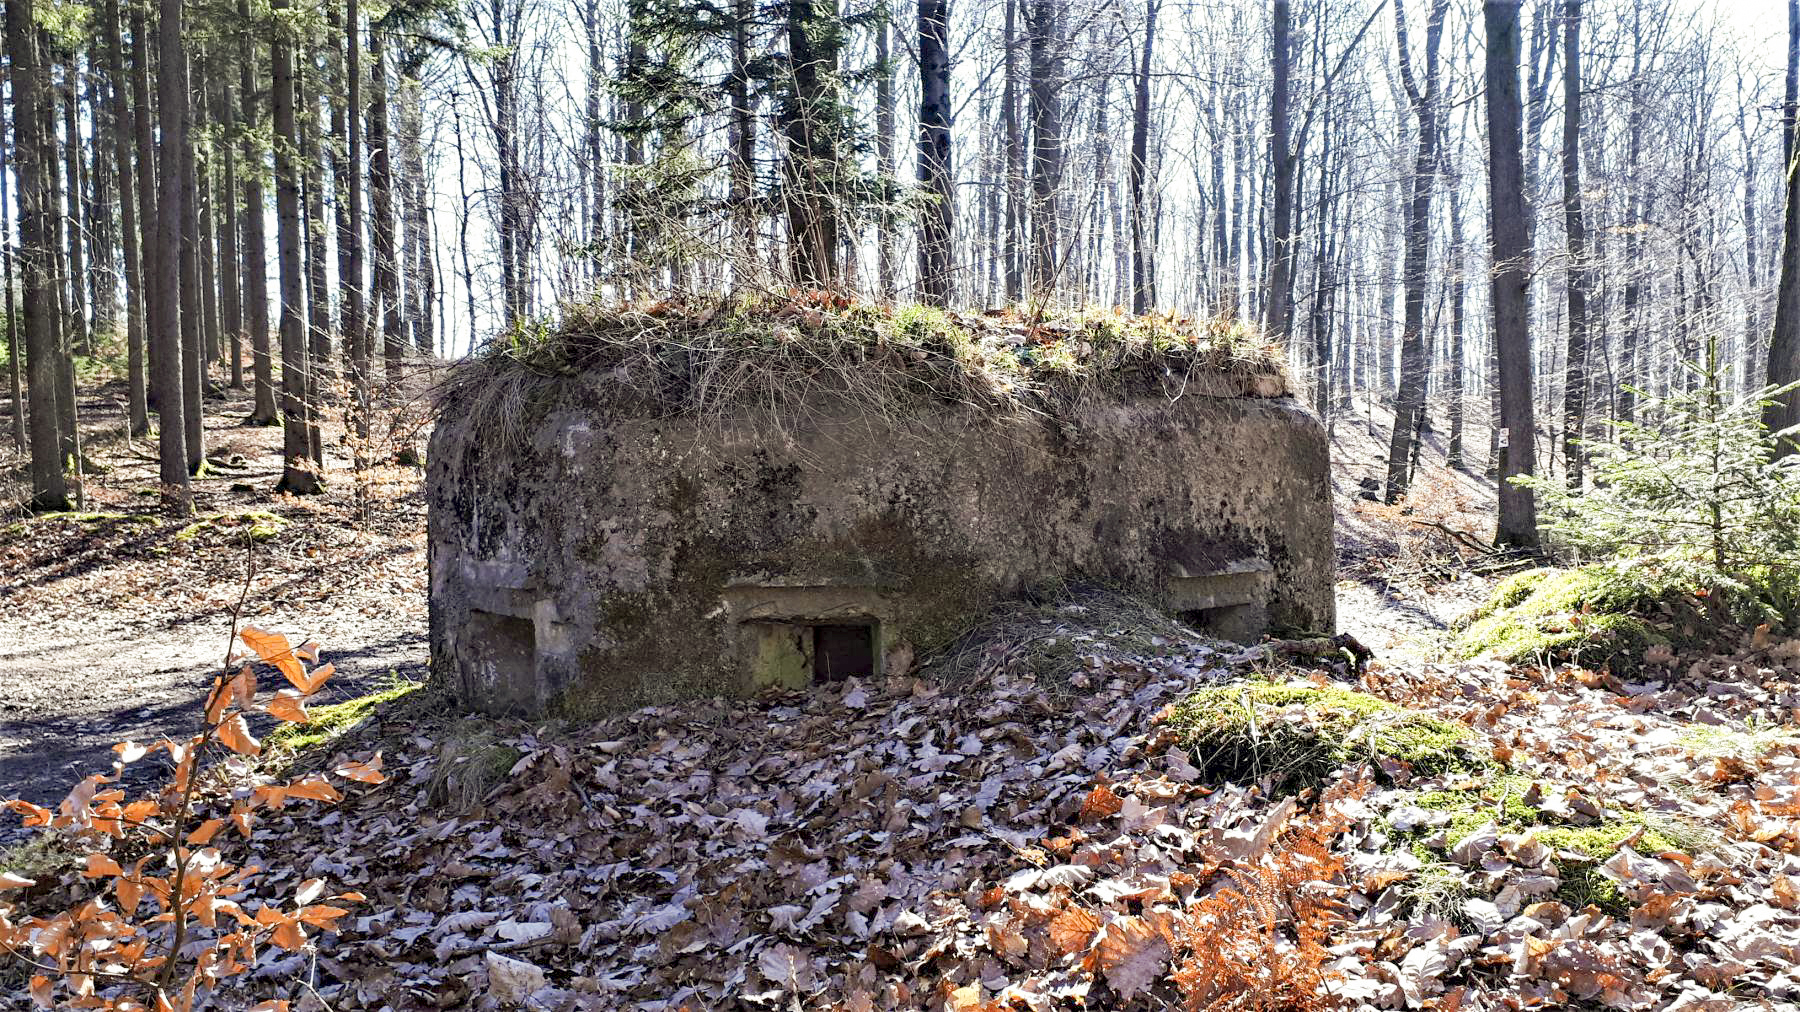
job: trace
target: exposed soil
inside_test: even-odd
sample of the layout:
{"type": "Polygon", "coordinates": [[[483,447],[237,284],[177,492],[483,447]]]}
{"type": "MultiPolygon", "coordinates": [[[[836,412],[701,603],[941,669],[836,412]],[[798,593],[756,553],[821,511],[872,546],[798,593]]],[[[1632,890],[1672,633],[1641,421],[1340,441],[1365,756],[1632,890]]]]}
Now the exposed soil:
{"type": "MultiPolygon", "coordinates": [[[[0,733],[0,797],[56,802],[80,776],[104,769],[112,743],[186,734],[197,728],[199,702],[226,656],[235,620],[319,642],[340,673],[323,691],[330,697],[359,695],[390,677],[422,679],[426,655],[424,509],[417,469],[385,466],[367,472],[360,504],[337,406],[323,428],[327,453],[326,494],[303,498],[272,493],[280,474],[281,428],[242,425],[253,407],[248,392],[232,390],[206,404],[207,470],[194,484],[195,517],[175,519],[159,506],[154,443],[123,440],[122,387],[112,383],[81,399],[87,457],[103,471],[88,476],[83,514],[0,517],[0,733]]],[[[18,458],[0,458],[0,472],[17,475],[18,458]]],[[[159,776],[155,764],[138,764],[135,776],[159,776]]],[[[383,437],[377,449],[385,455],[394,440],[383,437]]],[[[385,433],[394,418],[383,417],[376,428],[385,433]]],[[[417,417],[417,401],[404,414],[417,417]]]]}

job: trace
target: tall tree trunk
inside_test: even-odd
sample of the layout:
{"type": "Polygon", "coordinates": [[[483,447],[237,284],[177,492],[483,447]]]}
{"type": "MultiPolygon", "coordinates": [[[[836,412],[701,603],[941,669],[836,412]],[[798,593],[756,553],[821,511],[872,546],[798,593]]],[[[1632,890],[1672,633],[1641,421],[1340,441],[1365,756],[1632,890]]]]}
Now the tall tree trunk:
{"type": "Polygon", "coordinates": [[[1005,188],[1004,289],[1007,302],[1015,305],[1023,296],[1023,240],[1025,209],[1022,190],[1025,170],[1024,147],[1019,110],[1018,37],[1016,25],[1020,0],[1004,0],[1004,34],[1002,112],[1005,145],[1003,183],[1005,188]]]}
{"type": "MultiPolygon", "coordinates": [[[[1272,43],[1273,85],[1270,104],[1271,116],[1270,140],[1273,193],[1272,233],[1264,300],[1265,304],[1264,328],[1270,339],[1286,347],[1291,327],[1288,291],[1293,258],[1290,230],[1293,214],[1294,158],[1289,135],[1289,83],[1291,62],[1290,23],[1290,3],[1286,0],[1274,0],[1272,23],[1272,43]]],[[[1402,9],[1405,0],[1394,0],[1402,40],[1404,36],[1402,9]]],[[[1402,61],[1406,60],[1402,41],[1402,61]]]]}
{"type": "Polygon", "coordinates": [[[1409,458],[1422,423],[1429,361],[1423,332],[1426,295],[1430,213],[1441,132],[1437,122],[1438,54],[1449,0],[1432,0],[1428,13],[1422,82],[1414,77],[1405,19],[1405,0],[1393,0],[1401,79],[1417,122],[1417,146],[1404,229],[1403,280],[1403,316],[1399,380],[1387,464],[1386,502],[1398,502],[1410,484],[1409,458]]]}
{"type": "MultiPolygon", "coordinates": [[[[883,196],[877,219],[877,281],[879,298],[892,301],[896,289],[894,221],[889,207],[898,197],[896,185],[894,70],[889,37],[894,29],[889,18],[884,17],[875,30],[875,54],[877,63],[875,100],[877,172],[883,196]]],[[[928,0],[919,10],[921,92],[934,86],[923,53],[927,6],[944,7],[942,0],[928,0]]],[[[921,181],[925,183],[924,121],[921,117],[920,163],[918,169],[921,181]]],[[[940,48],[939,55],[947,67],[947,56],[940,48]]],[[[922,265],[925,253],[922,241],[920,251],[922,265]]],[[[926,105],[922,98],[921,108],[922,114],[926,105]]]]}
{"type": "MultiPolygon", "coordinates": [[[[240,132],[243,165],[241,175],[243,212],[241,216],[245,325],[251,337],[254,405],[249,421],[254,425],[276,425],[277,409],[273,377],[265,228],[264,161],[255,140],[258,121],[257,88],[252,32],[247,31],[239,37],[240,98],[243,128],[240,132]]],[[[247,25],[250,21],[249,0],[239,0],[238,15],[247,25]]]]}
{"type": "MultiPolygon", "coordinates": [[[[1149,311],[1155,300],[1155,295],[1144,193],[1148,159],[1148,141],[1150,122],[1151,73],[1156,24],[1160,0],[1148,0],[1142,50],[1134,84],[1134,110],[1130,160],[1128,168],[1128,194],[1130,213],[1133,312],[1141,315],[1149,311]]],[[[1278,52],[1276,59],[1279,66],[1277,86],[1280,92],[1279,132],[1274,142],[1278,151],[1286,151],[1286,74],[1284,52],[1278,52]]],[[[1283,20],[1281,31],[1285,37],[1287,0],[1277,0],[1277,17],[1283,20]]],[[[1284,221],[1278,212],[1276,229],[1282,228],[1284,221]]],[[[1276,43],[1285,51],[1284,40],[1276,43]]]]}
{"type": "Polygon", "coordinates": [[[1564,120],[1561,158],[1564,218],[1568,255],[1567,278],[1568,332],[1563,413],[1565,476],[1571,489],[1581,489],[1584,451],[1581,444],[1585,427],[1588,344],[1587,300],[1591,279],[1581,187],[1580,159],[1581,95],[1579,28],[1582,15],[1580,0],[1564,0],[1564,120]]]}
{"type": "MultiPolygon", "coordinates": [[[[1800,74],[1800,0],[1789,0],[1790,35],[1787,103],[1784,112],[1786,187],[1782,253],[1767,376],[1769,385],[1783,387],[1800,381],[1800,162],[1795,156],[1794,132],[1799,124],[1795,102],[1795,83],[1800,74]]],[[[1773,399],[1764,412],[1764,421],[1771,432],[1779,433],[1800,424],[1800,389],[1793,389],[1773,399]]],[[[1792,435],[1779,441],[1779,452],[1785,456],[1800,446],[1800,437],[1792,435]]]]}
{"type": "Polygon", "coordinates": [[[243,389],[242,355],[244,281],[239,253],[239,189],[237,169],[237,124],[231,84],[228,76],[221,74],[215,93],[215,119],[221,130],[219,149],[222,165],[217,244],[221,288],[222,326],[227,335],[231,387],[243,389]]]}
{"type": "Polygon", "coordinates": [[[1058,0],[1021,0],[1028,4],[1029,62],[1029,103],[1032,126],[1031,176],[1031,205],[1032,239],[1029,252],[1031,297],[1040,300],[1052,299],[1058,279],[1058,210],[1056,202],[1062,171],[1061,47],[1058,0]]]}
{"type": "MultiPolygon", "coordinates": [[[[397,258],[393,194],[394,190],[388,118],[388,86],[386,70],[384,41],[379,30],[371,24],[368,40],[370,95],[368,133],[370,156],[371,235],[374,254],[374,306],[381,314],[386,378],[391,385],[400,381],[404,347],[397,258]]],[[[517,279],[507,281],[508,325],[516,324],[518,318],[513,311],[516,295],[512,288],[517,279]]],[[[503,186],[501,201],[503,208],[510,202],[503,186]]]]}
{"type": "MultiPolygon", "coordinates": [[[[347,207],[340,230],[340,285],[343,289],[342,325],[345,354],[352,374],[357,432],[361,440],[368,439],[369,407],[372,356],[365,283],[365,240],[363,228],[362,62],[359,0],[345,0],[344,42],[345,46],[346,101],[343,167],[347,207]]],[[[358,442],[358,461],[362,451],[358,442]]]]}
{"type": "Polygon", "coordinates": [[[300,157],[304,160],[302,205],[306,301],[308,309],[308,365],[305,394],[309,459],[323,468],[322,421],[325,386],[334,379],[330,334],[332,313],[327,288],[327,240],[323,196],[325,155],[320,139],[319,123],[318,66],[305,52],[295,54],[297,126],[301,140],[300,157]]]}
{"type": "Polygon", "coordinates": [[[15,163],[13,168],[19,199],[19,262],[23,299],[22,320],[31,404],[29,431],[32,508],[38,510],[67,510],[68,502],[56,407],[58,349],[50,322],[55,311],[51,297],[52,278],[48,260],[48,218],[53,212],[45,203],[44,173],[56,171],[53,163],[46,166],[42,158],[50,146],[41,133],[42,71],[36,44],[36,28],[31,0],[6,0],[6,40],[11,73],[15,163]]]}
{"type": "Polygon", "coordinates": [[[1511,483],[1510,478],[1534,473],[1535,457],[1530,345],[1526,314],[1530,259],[1526,230],[1521,129],[1522,111],[1518,78],[1520,0],[1486,0],[1484,7],[1486,34],[1485,69],[1488,125],[1490,230],[1492,255],[1491,292],[1503,422],[1496,543],[1505,546],[1534,549],[1539,545],[1534,498],[1530,490],[1511,483]]]}
{"type": "MultiPolygon", "coordinates": [[[[754,207],[756,123],[752,92],[752,75],[750,47],[754,0],[734,0],[732,27],[732,60],[729,86],[731,106],[730,163],[730,198],[736,245],[731,275],[734,285],[741,285],[759,275],[756,245],[756,212],[754,207]]],[[[602,157],[597,138],[592,149],[597,164],[602,157]]],[[[598,66],[598,42],[591,49],[593,65],[598,66]]],[[[597,92],[592,106],[598,116],[597,92]]]]}
{"type": "Polygon", "coordinates": [[[283,473],[276,491],[307,495],[320,491],[316,473],[308,463],[311,451],[307,429],[306,383],[308,348],[302,269],[302,217],[300,187],[301,170],[296,161],[299,150],[293,56],[288,36],[289,26],[282,14],[289,0],[271,0],[277,14],[272,28],[271,65],[280,302],[280,345],[282,368],[283,473]]]}
{"type": "MultiPolygon", "coordinates": [[[[11,417],[14,443],[21,453],[29,453],[30,444],[27,429],[23,380],[23,353],[19,342],[20,328],[14,291],[14,258],[11,227],[11,188],[0,185],[0,288],[4,289],[5,314],[11,399],[11,417]]],[[[0,178],[4,178],[7,171],[7,146],[0,143],[0,178]]]]}
{"type": "Polygon", "coordinates": [[[205,393],[207,360],[204,351],[202,281],[200,276],[198,166],[190,87],[190,74],[185,55],[176,72],[180,80],[172,100],[165,93],[164,102],[172,101],[180,122],[180,136],[175,172],[180,190],[179,211],[179,303],[181,318],[183,409],[188,470],[191,475],[200,473],[204,460],[203,398],[205,393]]]}
{"type": "Polygon", "coordinates": [[[162,346],[155,332],[157,316],[153,301],[159,296],[160,215],[157,207],[158,179],[150,84],[151,34],[147,26],[146,2],[132,2],[130,16],[133,41],[131,79],[136,158],[135,182],[137,190],[141,240],[139,261],[145,326],[146,402],[149,410],[160,412],[159,370],[156,359],[162,346]]]}
{"type": "Polygon", "coordinates": [[[789,235],[790,274],[795,284],[811,288],[833,288],[839,283],[839,222],[835,205],[839,167],[836,163],[839,114],[835,82],[841,38],[835,0],[786,0],[790,83],[780,116],[786,143],[787,192],[785,198],[789,235]]]}
{"type": "Polygon", "coordinates": [[[917,175],[921,188],[931,200],[923,210],[919,236],[919,288],[923,302],[940,307],[949,305],[953,289],[952,240],[955,205],[952,170],[949,36],[950,8],[948,0],[920,0],[918,11],[918,53],[921,81],[917,175]]]}
{"type": "MultiPolygon", "coordinates": [[[[148,432],[147,387],[145,353],[145,312],[140,254],[142,248],[133,162],[132,132],[135,122],[128,100],[121,35],[122,17],[118,0],[106,0],[101,16],[107,58],[110,93],[112,137],[120,216],[125,273],[128,373],[128,426],[133,435],[148,432]]],[[[140,53],[146,40],[134,37],[133,45],[140,53]]]]}
{"type": "Polygon", "coordinates": [[[1467,284],[1465,273],[1467,254],[1464,238],[1460,184],[1448,186],[1450,239],[1450,268],[1445,274],[1450,287],[1451,316],[1448,411],[1450,429],[1447,446],[1446,467],[1462,469],[1466,466],[1464,449],[1466,352],[1465,345],[1465,299],[1467,284]]]}
{"type": "MultiPolygon", "coordinates": [[[[154,166],[160,189],[155,204],[157,228],[149,330],[158,406],[160,474],[164,497],[178,514],[191,511],[182,352],[181,249],[183,219],[182,150],[185,146],[186,56],[183,45],[183,13],[181,0],[158,0],[158,113],[160,140],[157,161],[145,163],[154,166]]],[[[142,23],[134,18],[134,35],[142,23]]]]}
{"type": "Polygon", "coordinates": [[[86,355],[95,354],[85,309],[87,278],[86,240],[83,227],[85,199],[81,147],[79,96],[79,57],[72,51],[65,64],[63,113],[65,142],[67,247],[67,332],[72,349],[86,355]]]}

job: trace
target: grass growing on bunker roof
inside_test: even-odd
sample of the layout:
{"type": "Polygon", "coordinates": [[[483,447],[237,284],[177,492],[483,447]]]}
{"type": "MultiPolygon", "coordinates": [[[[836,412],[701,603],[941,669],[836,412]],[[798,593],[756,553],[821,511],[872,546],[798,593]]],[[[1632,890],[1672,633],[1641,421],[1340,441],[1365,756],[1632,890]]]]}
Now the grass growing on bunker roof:
{"type": "Polygon", "coordinates": [[[503,418],[539,405],[572,378],[584,377],[590,390],[636,413],[695,416],[741,407],[804,404],[822,393],[850,398],[866,411],[879,412],[922,401],[967,404],[997,411],[1036,410],[1054,413],[1058,405],[1099,390],[1154,390],[1175,397],[1206,373],[1250,383],[1264,395],[1286,392],[1283,364],[1276,348],[1243,323],[1088,310],[1042,317],[1012,309],[963,314],[920,306],[891,307],[851,301],[822,293],[782,296],[761,295],[640,305],[593,302],[568,306],[559,324],[531,323],[496,337],[450,375],[443,403],[470,406],[483,417],[503,418]]]}
{"type": "Polygon", "coordinates": [[[1374,696],[1336,686],[1242,684],[1199,690],[1174,707],[1166,720],[1198,768],[1209,777],[1238,782],[1257,782],[1271,777],[1277,791],[1294,791],[1316,786],[1347,764],[1367,760],[1380,769],[1382,759],[1405,763],[1417,775],[1482,768],[1486,763],[1476,750],[1476,736],[1463,725],[1419,714],[1374,696]]]}

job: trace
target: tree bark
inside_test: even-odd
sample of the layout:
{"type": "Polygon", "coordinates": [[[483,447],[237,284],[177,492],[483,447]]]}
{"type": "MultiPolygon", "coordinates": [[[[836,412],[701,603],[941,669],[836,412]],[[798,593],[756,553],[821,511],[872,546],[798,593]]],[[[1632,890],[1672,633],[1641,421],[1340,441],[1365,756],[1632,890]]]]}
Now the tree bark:
{"type": "MultiPolygon", "coordinates": [[[[1285,347],[1288,342],[1291,326],[1288,295],[1293,256],[1289,232],[1293,215],[1294,156],[1289,137],[1290,14],[1289,0],[1275,0],[1273,5],[1272,44],[1273,84],[1271,98],[1271,124],[1270,139],[1273,204],[1271,246],[1265,292],[1264,328],[1270,339],[1285,347]]],[[[1403,0],[1394,0],[1403,40],[1403,0]]],[[[1403,66],[1407,59],[1402,41],[1403,66]]]]}
{"type": "Polygon", "coordinates": [[[1584,451],[1581,444],[1585,425],[1588,345],[1587,295],[1591,284],[1580,170],[1581,92],[1579,29],[1582,16],[1580,0],[1564,0],[1564,120],[1561,157],[1564,218],[1568,257],[1566,289],[1568,325],[1563,414],[1565,477],[1571,489],[1581,489],[1584,451]]]}
{"type": "Polygon", "coordinates": [[[43,180],[46,169],[43,156],[48,147],[40,133],[42,73],[37,51],[35,23],[31,0],[6,0],[6,40],[11,69],[13,125],[16,154],[14,172],[19,198],[20,267],[27,375],[31,397],[29,433],[32,508],[36,510],[67,510],[68,502],[56,408],[58,351],[51,326],[52,306],[47,218],[51,211],[45,206],[43,180]]]}
{"type": "MultiPolygon", "coordinates": [[[[368,38],[370,96],[368,132],[370,159],[371,234],[374,257],[374,295],[371,307],[381,313],[386,380],[392,385],[400,380],[404,342],[401,314],[393,196],[393,178],[388,121],[388,93],[384,41],[379,30],[371,25],[368,38]]],[[[509,272],[504,285],[510,326],[516,324],[522,315],[514,274],[509,272]]],[[[501,201],[502,207],[503,237],[514,234],[505,224],[510,199],[503,179],[501,201]]],[[[503,164],[512,156],[502,153],[503,164]]],[[[503,250],[503,258],[515,255],[503,250]]]]}
{"type": "Polygon", "coordinates": [[[288,0],[272,0],[272,8],[278,13],[272,29],[271,64],[280,300],[280,344],[282,367],[283,474],[275,490],[292,494],[311,494],[320,491],[316,473],[309,464],[310,448],[307,430],[306,380],[308,347],[302,271],[302,222],[293,61],[286,22],[280,13],[288,7],[288,0]]]}
{"type": "MultiPolygon", "coordinates": [[[[128,426],[133,435],[148,432],[147,387],[145,352],[145,313],[140,256],[142,248],[133,162],[132,131],[135,122],[128,99],[121,34],[122,16],[118,0],[106,0],[101,16],[109,79],[113,146],[125,273],[128,371],[128,426]]],[[[141,52],[145,40],[137,37],[132,44],[141,52]]]]}
{"type": "Polygon", "coordinates": [[[917,175],[922,190],[929,196],[930,202],[923,210],[919,236],[919,288],[922,302],[941,307],[949,305],[953,290],[952,243],[955,203],[952,172],[949,35],[950,7],[948,0],[918,0],[918,56],[921,80],[917,175]]]}
{"type": "MultiPolygon", "coordinates": [[[[243,213],[241,217],[245,323],[251,337],[254,405],[249,421],[254,425],[277,425],[277,408],[273,378],[265,225],[264,160],[255,140],[258,111],[256,99],[258,75],[254,69],[252,34],[248,29],[239,39],[240,97],[243,128],[240,133],[243,165],[241,175],[243,213]]],[[[248,24],[250,20],[249,0],[239,0],[239,18],[248,24]]]]}
{"type": "MultiPolygon", "coordinates": [[[[1130,160],[1128,168],[1128,194],[1130,214],[1133,313],[1142,315],[1148,312],[1156,300],[1144,194],[1147,171],[1150,118],[1150,84],[1156,25],[1160,0],[1148,0],[1142,50],[1134,84],[1134,109],[1130,160]]],[[[1277,0],[1276,15],[1281,24],[1276,59],[1279,66],[1277,87],[1280,97],[1279,132],[1273,142],[1278,152],[1286,152],[1286,92],[1285,45],[1287,0],[1277,0]]],[[[1278,231],[1286,224],[1278,207],[1276,227],[1278,231]]],[[[1285,274],[1281,282],[1284,293],[1288,290],[1285,274]]],[[[1293,178],[1289,161],[1289,188],[1293,178]]],[[[1277,204],[1281,200],[1278,179],[1277,204]]],[[[1281,248],[1286,246],[1284,233],[1281,248]]]]}
{"type": "Polygon", "coordinates": [[[185,389],[182,351],[181,248],[183,218],[182,150],[186,142],[185,99],[186,56],[183,45],[183,13],[181,0],[158,0],[158,113],[160,141],[155,168],[160,190],[156,202],[157,238],[151,306],[150,336],[158,399],[160,475],[165,499],[176,512],[184,514],[191,510],[185,419],[185,389]]]}
{"type": "MultiPolygon", "coordinates": [[[[1779,278],[1769,356],[1767,379],[1770,386],[1785,386],[1800,381],[1800,161],[1795,158],[1794,132],[1796,128],[1795,81],[1800,75],[1800,45],[1792,41],[1800,38],[1800,0],[1789,0],[1790,40],[1788,75],[1788,104],[1785,111],[1786,194],[1779,278]]],[[[1800,388],[1775,397],[1764,411],[1764,422],[1772,433],[1781,433],[1800,424],[1800,388]]],[[[1778,441],[1778,452],[1783,456],[1794,452],[1800,444],[1793,435],[1778,441]]]]}
{"type": "Polygon", "coordinates": [[[1530,346],[1526,315],[1530,252],[1526,235],[1521,128],[1522,113],[1518,77],[1520,0],[1486,0],[1484,7],[1486,34],[1485,72],[1488,116],[1490,239],[1492,254],[1491,294],[1502,409],[1503,429],[1496,542],[1501,546],[1534,549],[1539,545],[1534,498],[1530,490],[1511,483],[1510,478],[1534,473],[1535,458],[1530,346]]]}
{"type": "Polygon", "coordinates": [[[1428,15],[1422,83],[1413,72],[1405,20],[1405,0],[1394,0],[1400,75],[1417,123],[1417,145],[1404,229],[1403,278],[1403,316],[1399,380],[1387,464],[1386,502],[1396,503],[1409,488],[1411,472],[1408,464],[1422,421],[1429,361],[1423,332],[1426,295],[1430,211],[1438,159],[1439,128],[1437,119],[1438,55],[1449,0],[1432,0],[1428,15]]]}
{"type": "Polygon", "coordinates": [[[1031,173],[1031,206],[1032,240],[1029,251],[1031,298],[1038,300],[1052,299],[1059,275],[1058,252],[1059,231],[1056,201],[1062,173],[1061,44],[1057,0],[1020,0],[1028,4],[1029,62],[1029,104],[1032,127],[1031,173]]]}

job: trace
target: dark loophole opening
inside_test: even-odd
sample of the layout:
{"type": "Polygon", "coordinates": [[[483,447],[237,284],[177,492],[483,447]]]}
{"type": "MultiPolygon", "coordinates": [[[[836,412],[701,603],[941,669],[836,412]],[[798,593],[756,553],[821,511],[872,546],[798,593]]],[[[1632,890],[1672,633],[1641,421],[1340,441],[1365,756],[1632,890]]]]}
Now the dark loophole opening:
{"type": "Polygon", "coordinates": [[[813,682],[836,682],[851,678],[872,678],[876,671],[876,626],[872,624],[855,625],[814,625],[813,682]]]}
{"type": "Polygon", "coordinates": [[[531,672],[535,662],[535,625],[530,619],[479,610],[471,610],[465,630],[465,636],[474,666],[490,677],[515,677],[531,672]]]}
{"type": "Polygon", "coordinates": [[[1228,605],[1211,608],[1186,610],[1177,613],[1178,621],[1203,634],[1222,639],[1245,642],[1255,639],[1254,610],[1251,605],[1228,605]]]}

